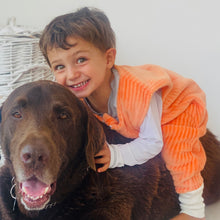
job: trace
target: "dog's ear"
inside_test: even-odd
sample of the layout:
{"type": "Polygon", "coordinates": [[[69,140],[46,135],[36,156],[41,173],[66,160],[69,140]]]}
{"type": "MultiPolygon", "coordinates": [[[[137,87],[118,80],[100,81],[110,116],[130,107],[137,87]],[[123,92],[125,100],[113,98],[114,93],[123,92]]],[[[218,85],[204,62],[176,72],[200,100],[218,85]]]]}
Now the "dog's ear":
{"type": "Polygon", "coordinates": [[[96,171],[96,168],[94,156],[100,151],[103,146],[105,142],[105,135],[103,129],[101,125],[90,110],[88,110],[87,132],[87,140],[86,153],[86,157],[88,165],[94,170],[96,171]]]}

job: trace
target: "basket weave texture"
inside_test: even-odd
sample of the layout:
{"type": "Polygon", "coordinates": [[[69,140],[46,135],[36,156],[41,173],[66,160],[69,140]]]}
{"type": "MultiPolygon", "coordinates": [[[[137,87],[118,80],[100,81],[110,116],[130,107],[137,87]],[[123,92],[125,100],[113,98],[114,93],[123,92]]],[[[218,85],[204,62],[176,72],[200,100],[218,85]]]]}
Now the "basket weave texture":
{"type": "Polygon", "coordinates": [[[30,37],[20,36],[0,35],[0,106],[11,92],[16,88],[25,83],[39,80],[43,79],[44,80],[53,80],[52,74],[39,48],[39,38],[35,37],[30,37]]]}

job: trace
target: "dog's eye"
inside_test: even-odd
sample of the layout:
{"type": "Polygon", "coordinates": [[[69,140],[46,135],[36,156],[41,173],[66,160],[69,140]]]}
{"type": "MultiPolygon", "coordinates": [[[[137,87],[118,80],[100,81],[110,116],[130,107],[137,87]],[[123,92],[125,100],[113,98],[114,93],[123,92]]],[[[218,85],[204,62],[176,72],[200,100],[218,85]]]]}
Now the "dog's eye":
{"type": "Polygon", "coordinates": [[[66,112],[61,112],[60,114],[59,112],[58,119],[66,119],[70,118],[70,115],[66,112]]]}
{"type": "Polygon", "coordinates": [[[13,117],[18,119],[22,118],[22,117],[21,113],[17,112],[16,112],[12,113],[12,115],[13,117]]]}

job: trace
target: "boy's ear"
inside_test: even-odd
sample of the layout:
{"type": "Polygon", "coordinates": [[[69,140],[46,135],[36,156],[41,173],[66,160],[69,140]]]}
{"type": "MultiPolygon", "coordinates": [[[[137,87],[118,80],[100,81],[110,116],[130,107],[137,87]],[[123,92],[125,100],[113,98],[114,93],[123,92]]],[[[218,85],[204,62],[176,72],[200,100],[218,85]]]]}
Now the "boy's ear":
{"type": "Polygon", "coordinates": [[[115,48],[111,48],[106,51],[107,64],[110,70],[112,68],[115,63],[116,53],[116,49],[115,48]]]}

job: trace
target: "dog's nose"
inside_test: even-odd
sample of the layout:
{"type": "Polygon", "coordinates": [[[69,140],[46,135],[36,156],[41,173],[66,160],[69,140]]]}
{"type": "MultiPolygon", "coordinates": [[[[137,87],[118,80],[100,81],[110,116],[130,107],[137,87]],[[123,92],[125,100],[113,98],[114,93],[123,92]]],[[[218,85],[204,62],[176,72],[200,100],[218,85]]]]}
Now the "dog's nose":
{"type": "Polygon", "coordinates": [[[22,148],[20,156],[23,163],[28,164],[35,163],[33,164],[40,163],[44,163],[48,160],[49,154],[47,150],[45,148],[41,147],[35,147],[31,145],[27,145],[22,148]]]}

